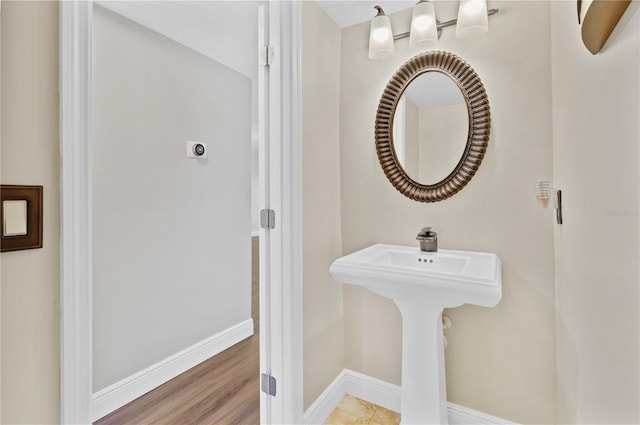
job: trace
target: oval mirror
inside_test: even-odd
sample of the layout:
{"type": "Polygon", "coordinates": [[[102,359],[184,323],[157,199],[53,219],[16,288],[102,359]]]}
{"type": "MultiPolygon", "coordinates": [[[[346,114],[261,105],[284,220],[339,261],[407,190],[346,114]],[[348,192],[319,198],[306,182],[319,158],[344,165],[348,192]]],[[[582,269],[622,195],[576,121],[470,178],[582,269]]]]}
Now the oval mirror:
{"type": "Polygon", "coordinates": [[[393,120],[393,145],[399,164],[412,179],[423,184],[434,184],[444,179],[456,166],[464,153],[468,132],[468,114],[466,102],[458,85],[446,74],[435,71],[429,71],[418,76],[409,85],[398,101],[393,120]]]}
{"type": "Polygon", "coordinates": [[[397,190],[412,199],[423,202],[435,202],[448,198],[463,188],[474,175],[484,156],[490,135],[490,111],[488,99],[482,82],[473,69],[456,55],[442,51],[424,53],[413,58],[400,67],[388,83],[381,98],[376,116],[375,130],[376,148],[379,160],[387,177],[397,190]]]}

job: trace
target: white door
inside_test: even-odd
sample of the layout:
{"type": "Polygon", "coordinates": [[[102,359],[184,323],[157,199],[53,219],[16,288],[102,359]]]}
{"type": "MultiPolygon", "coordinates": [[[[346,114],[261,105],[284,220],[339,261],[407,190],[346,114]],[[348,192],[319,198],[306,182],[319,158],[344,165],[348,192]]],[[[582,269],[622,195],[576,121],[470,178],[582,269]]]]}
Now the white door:
{"type": "Polygon", "coordinates": [[[300,39],[299,34],[300,3],[296,1],[271,1],[259,11],[259,62],[261,66],[258,79],[259,95],[260,173],[260,204],[262,209],[271,210],[275,214],[274,227],[260,231],[260,327],[260,363],[262,373],[275,378],[275,396],[261,392],[261,424],[299,424],[303,422],[302,387],[302,347],[301,198],[300,178],[301,174],[299,60],[300,39]]]}
{"type": "MultiPolygon", "coordinates": [[[[259,175],[258,184],[260,212],[255,212],[260,214],[261,226],[259,241],[259,282],[260,292],[259,296],[260,332],[260,371],[269,379],[273,374],[271,370],[271,307],[270,303],[271,271],[271,251],[272,231],[264,225],[269,223],[269,217],[263,217],[264,212],[269,212],[270,207],[269,142],[269,77],[270,65],[268,61],[269,50],[268,45],[269,36],[268,31],[268,15],[269,11],[267,5],[261,5],[258,12],[258,44],[257,48],[258,56],[258,122],[259,144],[259,175]]],[[[272,411],[271,395],[266,392],[267,388],[262,387],[260,394],[260,422],[264,424],[271,423],[272,411]]],[[[275,390],[277,395],[277,385],[275,390]]]]}

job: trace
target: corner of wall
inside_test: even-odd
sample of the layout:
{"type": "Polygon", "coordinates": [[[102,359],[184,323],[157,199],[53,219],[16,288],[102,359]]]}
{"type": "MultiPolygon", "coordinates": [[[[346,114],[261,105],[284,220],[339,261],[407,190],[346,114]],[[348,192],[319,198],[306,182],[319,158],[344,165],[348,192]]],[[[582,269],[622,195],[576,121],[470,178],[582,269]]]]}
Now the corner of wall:
{"type": "Polygon", "coordinates": [[[315,2],[302,2],[302,124],[302,146],[303,240],[304,382],[304,406],[306,410],[344,368],[344,328],[342,286],[331,278],[328,271],[332,262],[341,255],[341,251],[339,113],[340,73],[340,30],[315,2]]]}
{"type": "Polygon", "coordinates": [[[555,228],[557,412],[556,423],[638,423],[640,416],[637,400],[640,396],[639,345],[639,296],[640,218],[640,150],[637,143],[640,138],[640,82],[640,4],[632,2],[599,54],[591,55],[583,45],[574,2],[551,2],[554,184],[563,191],[564,224],[555,228]]]}

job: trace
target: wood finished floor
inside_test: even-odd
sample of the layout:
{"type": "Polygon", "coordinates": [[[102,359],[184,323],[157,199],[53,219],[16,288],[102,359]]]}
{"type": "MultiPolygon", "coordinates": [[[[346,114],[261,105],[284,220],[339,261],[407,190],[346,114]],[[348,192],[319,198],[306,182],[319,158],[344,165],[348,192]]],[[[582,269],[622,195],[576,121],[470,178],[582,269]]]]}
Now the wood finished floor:
{"type": "Polygon", "coordinates": [[[224,425],[259,424],[259,309],[259,298],[258,271],[259,259],[258,238],[252,238],[252,315],[255,326],[254,335],[193,368],[95,422],[95,425],[153,424],[158,425],[198,425],[219,424],[224,425]]]}

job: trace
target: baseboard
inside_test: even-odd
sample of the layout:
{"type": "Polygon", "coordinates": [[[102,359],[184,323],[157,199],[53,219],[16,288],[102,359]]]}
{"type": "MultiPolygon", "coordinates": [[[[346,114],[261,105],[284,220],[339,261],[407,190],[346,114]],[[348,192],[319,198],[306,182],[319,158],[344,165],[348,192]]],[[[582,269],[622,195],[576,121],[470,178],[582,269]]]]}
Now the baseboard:
{"type": "MultiPolygon", "coordinates": [[[[345,368],[309,408],[304,415],[304,421],[305,425],[323,424],[333,410],[346,393],[394,411],[399,412],[400,408],[401,393],[400,386],[392,384],[345,368]]],[[[511,422],[449,402],[448,407],[449,425],[517,425],[511,422]]]]}
{"type": "Polygon", "coordinates": [[[401,402],[401,387],[351,370],[345,369],[347,377],[346,380],[347,384],[346,393],[396,412],[400,412],[401,402]]]}
{"type": "Polygon", "coordinates": [[[448,409],[449,425],[456,425],[518,425],[515,423],[496,417],[471,409],[449,402],[448,403],[448,409]]]}
{"type": "Polygon", "coordinates": [[[304,425],[319,424],[323,424],[324,422],[346,394],[347,369],[344,369],[331,383],[304,413],[304,425]]]}
{"type": "Polygon", "coordinates": [[[209,358],[245,339],[254,333],[253,319],[247,319],[181,351],[149,367],[108,387],[93,394],[92,399],[92,420],[95,421],[130,402],[209,358]]]}

